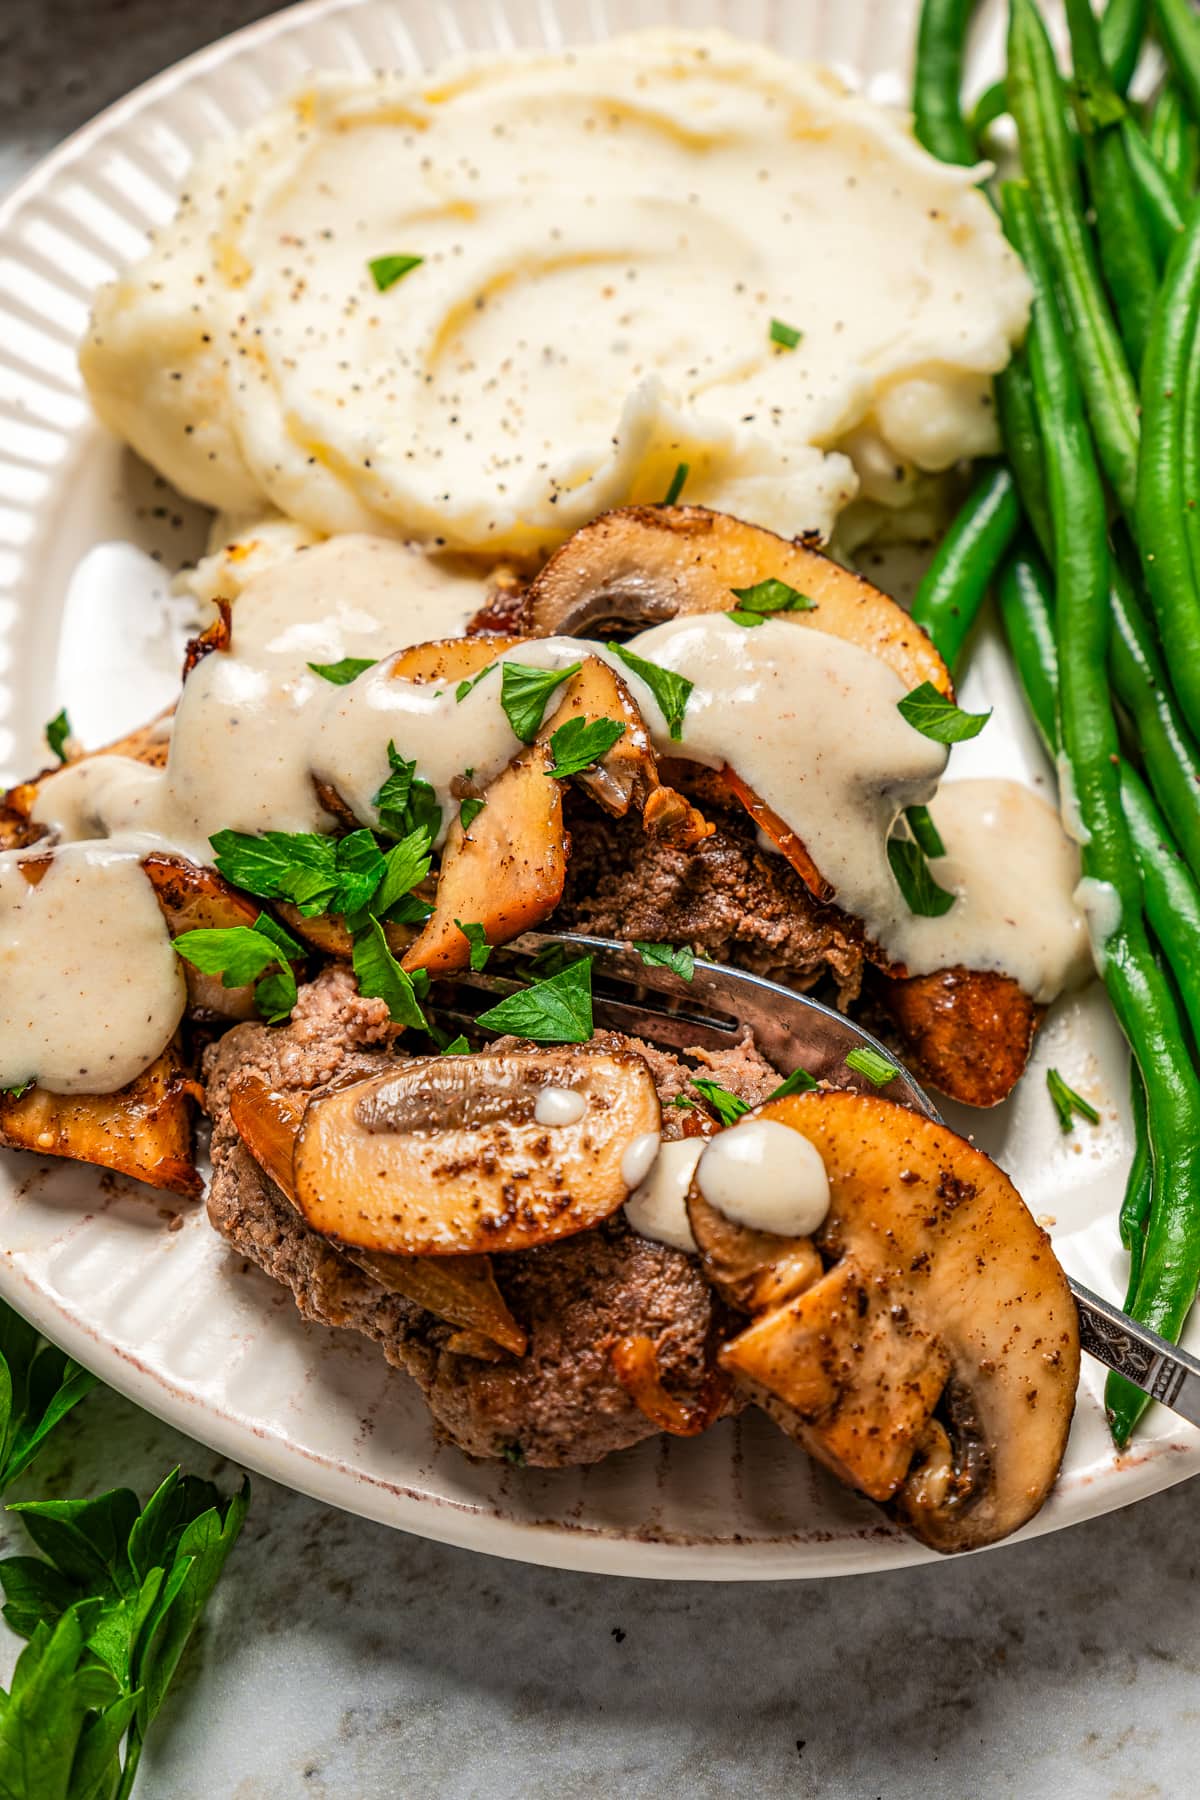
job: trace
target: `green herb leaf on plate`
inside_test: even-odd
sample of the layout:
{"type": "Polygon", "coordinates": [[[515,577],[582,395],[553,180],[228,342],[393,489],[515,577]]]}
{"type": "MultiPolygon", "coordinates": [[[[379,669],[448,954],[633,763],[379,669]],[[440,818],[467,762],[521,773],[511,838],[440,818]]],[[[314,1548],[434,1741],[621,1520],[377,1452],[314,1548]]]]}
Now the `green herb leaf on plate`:
{"type": "Polygon", "coordinates": [[[50,750],[61,764],[67,761],[67,743],[72,734],[72,730],[66,710],[62,708],[47,724],[44,729],[45,738],[50,750]]]}
{"type": "Polygon", "coordinates": [[[427,1030],[427,1023],[418,1001],[413,980],[392,955],[379,919],[371,917],[354,939],[352,961],[360,992],[365,997],[378,997],[385,1001],[393,1021],[415,1029],[427,1030]]]}
{"type": "Polygon", "coordinates": [[[579,672],[581,664],[577,662],[562,670],[537,668],[506,660],[502,665],[501,704],[515,735],[524,743],[532,742],[540,728],[548,700],[558,687],[579,672]]]}
{"type": "Polygon", "coordinates": [[[334,685],[347,685],[368,669],[374,666],[374,659],[346,657],[334,663],[324,664],[309,662],[307,666],[312,672],[334,685]]]}
{"type": "Polygon", "coordinates": [[[768,1102],[797,1093],[812,1091],[818,1087],[818,1081],[804,1069],[796,1069],[790,1074],[767,1096],[768,1102]]]}
{"type": "Polygon", "coordinates": [[[554,761],[548,773],[557,779],[562,779],[581,772],[597,764],[625,733],[625,723],[609,718],[601,718],[589,721],[578,715],[568,720],[551,735],[550,744],[554,761]]]}
{"type": "Polygon", "coordinates": [[[634,940],[633,946],[646,966],[664,966],[689,983],[693,980],[695,959],[693,950],[689,945],[675,946],[668,944],[634,940]]]}
{"type": "Polygon", "coordinates": [[[591,981],[592,957],[585,957],[568,963],[556,974],[508,997],[478,1016],[476,1023],[492,1031],[511,1034],[542,1043],[584,1043],[591,1039],[593,1032],[591,981]]]}
{"type": "Polygon", "coordinates": [[[769,338],[772,343],[782,348],[790,350],[796,348],[803,338],[803,331],[774,318],[770,321],[769,338]]]}
{"type": "Polygon", "coordinates": [[[492,948],[488,941],[484,926],[480,922],[455,920],[455,925],[467,940],[470,946],[469,960],[471,969],[478,972],[485,968],[491,954],[492,948]]]}
{"type": "Polygon", "coordinates": [[[910,725],[930,739],[947,745],[975,738],[991,717],[991,712],[976,714],[965,712],[943,696],[930,681],[925,681],[898,702],[897,709],[910,725]]]}
{"type": "Polygon", "coordinates": [[[913,837],[919,847],[927,857],[935,859],[942,857],[946,854],[944,843],[927,807],[923,806],[913,806],[906,809],[905,817],[913,837]]]}
{"type": "Polygon", "coordinates": [[[485,808],[487,802],[484,798],[476,796],[469,796],[460,803],[459,816],[460,824],[464,832],[468,831],[474,821],[485,808]]]}
{"type": "Polygon", "coordinates": [[[256,980],[268,969],[284,960],[300,959],[305,954],[303,948],[276,921],[261,913],[253,927],[202,928],[183,933],[174,939],[174,948],[179,955],[203,973],[221,976],[223,985],[229,989],[244,986],[256,980]]]}
{"type": "Polygon", "coordinates": [[[1099,1123],[1100,1115],[1097,1109],[1069,1087],[1057,1069],[1049,1068],[1046,1077],[1048,1090],[1058,1116],[1060,1127],[1064,1134],[1070,1132],[1074,1126],[1075,1114],[1093,1124],[1099,1123]]]}
{"type": "Polygon", "coordinates": [[[369,260],[367,265],[375,285],[380,292],[385,292],[424,262],[424,257],[417,255],[391,254],[369,260]]]}
{"type": "Polygon", "coordinates": [[[471,1053],[469,1042],[464,1035],[460,1034],[442,1047],[441,1054],[446,1055],[459,1055],[471,1053]]]}
{"type": "Polygon", "coordinates": [[[688,701],[694,686],[690,680],[641,657],[625,646],[611,641],[607,646],[649,689],[667,725],[670,738],[677,741],[682,738],[682,724],[688,701]]]}
{"type": "Polygon", "coordinates": [[[876,1087],[885,1085],[900,1075],[900,1070],[895,1063],[871,1046],[861,1045],[850,1050],[844,1060],[847,1067],[863,1076],[876,1087]]]}
{"type": "Polygon", "coordinates": [[[917,916],[943,916],[953,905],[957,896],[943,888],[934,880],[922,851],[917,843],[906,839],[894,837],[888,840],[887,851],[890,864],[909,910],[917,916]]]}
{"type": "Polygon", "coordinates": [[[393,741],[389,741],[387,752],[391,773],[374,796],[372,803],[380,814],[380,828],[392,836],[403,837],[422,827],[427,830],[431,844],[437,840],[441,828],[442,812],[431,784],[415,775],[416,761],[402,758],[393,741]]]}
{"type": "Polygon", "coordinates": [[[731,610],[728,615],[735,623],[747,627],[753,627],[762,624],[766,616],[781,612],[816,610],[816,603],[796,589],[776,578],[769,578],[746,588],[731,588],[730,592],[742,603],[739,607],[731,610]]]}
{"type": "Polygon", "coordinates": [[[731,1126],[751,1110],[748,1104],[739,1097],[711,1079],[699,1077],[691,1077],[691,1085],[698,1090],[724,1126],[731,1126]]]}
{"type": "Polygon", "coordinates": [[[459,703],[496,668],[497,662],[493,661],[475,675],[465,678],[458,683],[455,690],[456,700],[459,703]]]}

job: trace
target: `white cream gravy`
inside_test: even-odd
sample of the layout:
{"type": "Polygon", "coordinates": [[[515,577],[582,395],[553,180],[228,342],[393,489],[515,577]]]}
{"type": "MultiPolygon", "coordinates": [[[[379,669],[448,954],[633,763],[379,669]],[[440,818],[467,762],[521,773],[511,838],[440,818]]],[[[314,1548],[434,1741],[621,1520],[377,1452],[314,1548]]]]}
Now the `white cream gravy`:
{"type": "MultiPolygon", "coordinates": [[[[636,653],[694,683],[676,741],[649,685],[603,644],[554,637],[523,643],[500,659],[560,670],[591,654],[610,662],[627,682],[659,752],[735,770],[801,838],[845,909],[859,917],[888,955],[916,974],[952,964],[1006,971],[1040,1001],[1086,975],[1087,934],[1073,897],[1079,859],[1050,808],[1027,789],[1003,782],[962,782],[939,791],[934,811],[949,853],[932,865],[936,879],[959,896],[946,916],[930,920],[910,914],[887,861],[886,842],[904,807],[932,799],[948,753],[913,729],[896,710],[904,685],[887,665],[858,647],[798,621],[774,618],[751,630],[713,614],[675,619],[639,635],[636,653]]],[[[190,674],[176,712],[165,770],[150,770],[125,757],[100,757],[76,763],[43,783],[34,814],[65,843],[108,842],[127,854],[163,848],[206,863],[212,835],[221,830],[323,831],[334,827],[318,798],[314,775],[333,786],[365,825],[378,822],[373,798],[389,773],[389,742],[433,785],[443,810],[443,835],[456,811],[455,782],[469,770],[485,786],[521,748],[501,704],[503,670],[496,667],[458,700],[456,686],[397,679],[393,666],[399,647],[459,632],[483,596],[480,582],[391,541],[351,536],[314,547],[252,579],[236,602],[231,651],[211,653],[190,674]],[[379,660],[348,685],[333,685],[307,667],[349,656],[379,660]]],[[[27,1078],[28,1046],[6,1016],[0,1019],[0,1087],[27,1078]]],[[[147,959],[148,1016],[161,1021],[170,1013],[162,959],[147,959]]],[[[53,955],[27,912],[19,929],[25,954],[52,971],[53,955]]],[[[89,981],[100,988],[108,954],[103,934],[90,934],[89,981]]],[[[62,977],[62,1007],[69,1005],[69,977],[62,977]]]]}
{"type": "Polygon", "coordinates": [[[809,1236],[823,1223],[831,1203],[828,1177],[823,1160],[813,1144],[801,1134],[776,1120],[747,1118],[709,1139],[696,1166],[696,1181],[705,1200],[727,1218],[748,1228],[789,1237],[809,1236]]]}
{"type": "Polygon", "coordinates": [[[702,1138],[684,1138],[661,1143],[652,1165],[626,1203],[625,1216],[630,1226],[641,1236],[685,1252],[694,1253],[697,1248],[691,1228],[685,1202],[695,1169],[707,1142],[702,1138]]]}

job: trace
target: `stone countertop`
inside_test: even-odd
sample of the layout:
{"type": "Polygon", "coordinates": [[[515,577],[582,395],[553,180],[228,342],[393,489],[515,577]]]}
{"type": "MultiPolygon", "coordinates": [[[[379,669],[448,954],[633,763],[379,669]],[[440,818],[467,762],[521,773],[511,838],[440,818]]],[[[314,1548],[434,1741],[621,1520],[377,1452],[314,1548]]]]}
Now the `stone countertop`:
{"type": "MultiPolygon", "coordinates": [[[[425,1542],[366,1523],[259,1480],[246,1530],[151,1740],[137,1791],[142,1800],[394,1800],[398,1795],[531,1800],[621,1792],[628,1799],[686,1793],[698,1800],[739,1792],[892,1800],[1148,1800],[1194,1793],[1200,1735],[1200,1618],[1194,1483],[1072,1531],[973,1559],[870,1577],[769,1586],[638,1583],[531,1568],[425,1542]]],[[[107,101],[204,43],[274,8],[262,0],[6,0],[0,19],[0,191],[107,101]]],[[[21,1489],[22,1497],[80,1494],[128,1484],[145,1495],[175,1462],[231,1486],[234,1470],[114,1394],[100,1390],[66,1423],[21,1489]]],[[[17,1643],[5,1632],[0,1657],[6,1682],[17,1643]]]]}

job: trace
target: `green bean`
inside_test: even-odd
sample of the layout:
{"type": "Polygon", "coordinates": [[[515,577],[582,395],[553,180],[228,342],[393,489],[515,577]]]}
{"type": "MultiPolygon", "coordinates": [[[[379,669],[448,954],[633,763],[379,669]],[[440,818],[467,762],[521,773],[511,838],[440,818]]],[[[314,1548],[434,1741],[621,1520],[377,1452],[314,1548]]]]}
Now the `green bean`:
{"type": "Polygon", "coordinates": [[[1017,353],[995,382],[997,413],[1007,458],[1013,474],[1021,504],[1045,556],[1053,558],[1053,531],[1046,494],[1041,439],[1027,362],[1023,354],[1017,353]]]}
{"type": "Polygon", "coordinates": [[[1200,15],[1193,10],[1190,0],[1154,0],[1154,10],[1157,29],[1192,119],[1200,123],[1200,15]]]}
{"type": "Polygon", "coordinates": [[[1136,534],[1159,633],[1180,701],[1193,732],[1200,732],[1200,555],[1194,565],[1189,536],[1187,475],[1200,455],[1195,446],[1185,444],[1185,388],[1200,325],[1200,204],[1197,200],[1171,256],[1156,308],[1143,371],[1142,396],[1142,441],[1136,495],[1136,534]]]}
{"type": "Polygon", "coordinates": [[[1185,206],[1191,194],[1195,175],[1195,150],[1194,135],[1179,88],[1173,80],[1168,80],[1164,85],[1151,111],[1147,129],[1147,143],[1180,203],[1185,206]]]}
{"type": "Polygon", "coordinates": [[[923,0],[919,21],[914,73],[913,106],[915,133],[922,145],[942,162],[971,166],[978,160],[975,143],[963,120],[960,97],[965,37],[976,0],[923,0]]]}
{"type": "Polygon", "coordinates": [[[1101,263],[1132,369],[1141,367],[1158,285],[1158,266],[1120,129],[1126,109],[1112,82],[1102,51],[1098,24],[1089,0],[1066,0],[1073,61],[1075,110],[1081,136],[1101,263]]]}
{"type": "Polygon", "coordinates": [[[984,464],[971,491],[941,543],[915,595],[910,616],[926,631],[951,670],[978,614],[994,574],[1016,530],[1019,512],[1012,475],[1002,464],[984,464]]]}
{"type": "Polygon", "coordinates": [[[1110,0],[1100,21],[1100,37],[1103,56],[1115,86],[1122,95],[1126,92],[1139,59],[1149,11],[1149,0],[1110,0]]]}
{"type": "Polygon", "coordinates": [[[1028,706],[1048,756],[1055,759],[1058,749],[1057,710],[1058,697],[1057,658],[1054,617],[1049,592],[1049,577],[1040,558],[1026,547],[1006,558],[996,590],[1001,619],[1014,663],[1022,683],[1028,706]]]}
{"type": "MultiPolygon", "coordinates": [[[[1084,875],[1115,902],[1111,929],[1094,937],[1106,990],[1146,1082],[1155,1189],[1133,1315],[1176,1341],[1200,1283],[1200,1086],[1171,984],[1156,961],[1145,925],[1139,869],[1123,806],[1117,735],[1106,670],[1110,630],[1109,565],[1104,492],[1086,420],[1083,397],[1057,304],[1051,267],[1027,190],[1010,185],[1004,192],[1005,223],[1030,275],[1036,293],[1027,351],[1043,438],[1055,551],[1060,735],[1086,840],[1081,851],[1084,875]]],[[[1127,1436],[1143,1403],[1119,1395],[1112,1429],[1127,1436]]]]}
{"type": "Polygon", "coordinates": [[[1102,285],[1091,240],[1084,220],[1076,163],[1063,112],[1061,90],[1053,49],[1033,0],[1012,0],[1009,39],[1008,95],[1018,127],[1023,165],[1032,189],[1054,268],[1066,301],[1073,337],[1080,347],[1078,368],[1101,459],[1122,507],[1132,514],[1136,490],[1138,433],[1137,396],[1129,365],[1102,285]]]}
{"type": "Polygon", "coordinates": [[[1135,183],[1147,231],[1154,249],[1157,267],[1161,275],[1178,235],[1183,229],[1183,215],[1170,183],[1135,122],[1127,116],[1120,126],[1131,172],[1135,183]]]}
{"type": "Polygon", "coordinates": [[[1134,1133],[1134,1150],[1124,1199],[1119,1216],[1119,1229],[1122,1243],[1130,1258],[1127,1292],[1127,1302],[1135,1297],[1140,1273],[1145,1230],[1152,1199],[1152,1164],[1148,1135],[1147,1103],[1145,1089],[1136,1061],[1131,1058],[1130,1077],[1130,1107],[1134,1133]]]}

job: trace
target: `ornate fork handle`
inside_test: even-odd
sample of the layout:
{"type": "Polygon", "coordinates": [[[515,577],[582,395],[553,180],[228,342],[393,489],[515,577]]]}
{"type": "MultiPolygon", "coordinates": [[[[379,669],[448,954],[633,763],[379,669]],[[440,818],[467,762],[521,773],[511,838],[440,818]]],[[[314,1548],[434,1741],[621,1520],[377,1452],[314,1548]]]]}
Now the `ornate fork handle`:
{"type": "Polygon", "coordinates": [[[1081,1346],[1085,1351],[1190,1422],[1200,1425],[1200,1361],[1140,1323],[1072,1278],[1070,1284],[1079,1308],[1081,1346]]]}

